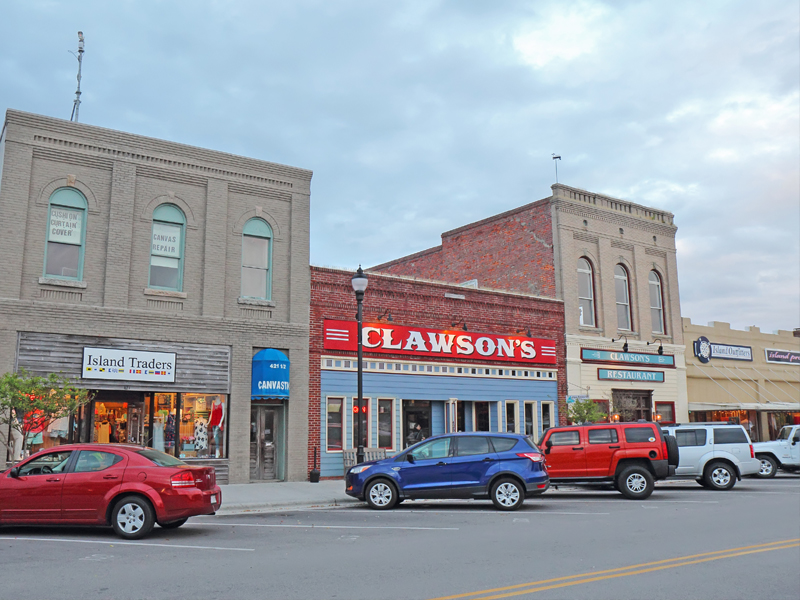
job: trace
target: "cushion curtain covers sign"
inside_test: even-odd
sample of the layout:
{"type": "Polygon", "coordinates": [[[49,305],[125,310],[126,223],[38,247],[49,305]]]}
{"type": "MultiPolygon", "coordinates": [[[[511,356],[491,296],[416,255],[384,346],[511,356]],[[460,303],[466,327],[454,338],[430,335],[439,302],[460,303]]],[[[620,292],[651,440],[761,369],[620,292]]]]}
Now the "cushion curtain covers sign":
{"type": "Polygon", "coordinates": [[[289,379],[290,375],[290,361],[284,353],[274,349],[264,349],[255,354],[252,360],[251,399],[288,399],[290,395],[289,379]]]}

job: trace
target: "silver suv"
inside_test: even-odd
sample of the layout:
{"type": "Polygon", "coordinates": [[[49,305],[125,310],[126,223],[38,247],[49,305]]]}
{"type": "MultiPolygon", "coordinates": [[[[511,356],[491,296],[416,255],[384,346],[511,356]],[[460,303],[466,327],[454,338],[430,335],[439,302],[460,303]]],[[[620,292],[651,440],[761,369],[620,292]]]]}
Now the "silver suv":
{"type": "Polygon", "coordinates": [[[743,425],[718,422],[693,423],[666,425],[661,428],[676,437],[679,450],[679,463],[676,469],[674,478],[693,478],[704,487],[717,490],[728,490],[734,487],[736,481],[744,476],[757,474],[761,467],[761,461],[756,459],[751,441],[743,425]]]}

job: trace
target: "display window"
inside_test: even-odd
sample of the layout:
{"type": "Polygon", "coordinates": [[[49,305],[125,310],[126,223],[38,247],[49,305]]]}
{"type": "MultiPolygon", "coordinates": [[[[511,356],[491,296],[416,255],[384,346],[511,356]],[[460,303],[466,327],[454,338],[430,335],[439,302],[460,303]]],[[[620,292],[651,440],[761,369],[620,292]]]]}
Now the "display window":
{"type": "Polygon", "coordinates": [[[225,443],[225,430],[227,426],[227,416],[226,397],[222,395],[211,395],[187,393],[182,395],[181,417],[178,435],[176,441],[180,446],[179,457],[184,458],[226,458],[225,443]]]}
{"type": "Polygon", "coordinates": [[[344,398],[327,398],[327,404],[326,435],[326,447],[329,452],[333,451],[340,452],[343,448],[342,444],[343,438],[342,432],[343,426],[343,418],[342,420],[344,398]]]}
{"type": "Polygon", "coordinates": [[[655,402],[655,411],[657,420],[663,424],[671,424],[675,423],[675,407],[674,402],[655,402]]]}

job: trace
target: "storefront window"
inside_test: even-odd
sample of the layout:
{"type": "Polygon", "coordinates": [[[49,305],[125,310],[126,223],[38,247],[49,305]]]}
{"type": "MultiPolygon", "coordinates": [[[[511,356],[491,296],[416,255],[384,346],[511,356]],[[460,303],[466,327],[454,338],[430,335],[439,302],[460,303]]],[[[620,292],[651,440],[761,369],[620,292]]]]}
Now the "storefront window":
{"type": "Polygon", "coordinates": [[[393,401],[390,399],[378,399],[378,448],[393,449],[393,401]]]}
{"type": "Polygon", "coordinates": [[[326,446],[328,451],[341,451],[343,438],[342,431],[343,419],[342,421],[343,403],[343,398],[329,398],[327,401],[327,413],[326,446]]]}
{"type": "Polygon", "coordinates": [[[358,418],[360,414],[361,426],[361,444],[365,447],[370,447],[369,441],[371,438],[369,430],[369,412],[370,398],[364,398],[361,403],[361,407],[359,412],[358,402],[357,398],[353,398],[353,414],[351,434],[352,444],[351,448],[355,448],[359,445],[358,436],[358,418]]]}
{"type": "Polygon", "coordinates": [[[482,431],[486,432],[490,431],[489,402],[475,402],[474,406],[475,414],[475,431],[482,431]]]}
{"type": "Polygon", "coordinates": [[[668,424],[675,423],[675,417],[674,402],[655,402],[655,411],[657,416],[662,424],[668,424]]]}
{"type": "Polygon", "coordinates": [[[179,453],[180,458],[226,458],[225,445],[225,430],[227,426],[227,416],[226,397],[222,395],[215,395],[184,393],[181,399],[181,422],[176,442],[180,444],[179,453]]]}
{"type": "Polygon", "coordinates": [[[744,410],[719,410],[717,411],[695,411],[690,414],[690,422],[729,422],[743,425],[749,436],[752,441],[760,441],[759,430],[757,424],[757,412],[744,410]]]}
{"type": "Polygon", "coordinates": [[[175,425],[177,402],[177,393],[156,393],[154,396],[155,410],[154,414],[152,447],[157,450],[169,453],[174,455],[175,443],[175,425]]]}

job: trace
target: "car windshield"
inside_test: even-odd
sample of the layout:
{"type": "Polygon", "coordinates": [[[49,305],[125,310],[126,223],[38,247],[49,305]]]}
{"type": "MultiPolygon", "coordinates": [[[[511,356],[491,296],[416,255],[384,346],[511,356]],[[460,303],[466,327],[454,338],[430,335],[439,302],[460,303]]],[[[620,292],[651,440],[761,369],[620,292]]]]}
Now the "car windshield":
{"type": "Polygon", "coordinates": [[[140,455],[146,458],[159,466],[165,467],[182,466],[187,465],[184,462],[163,452],[152,449],[146,449],[136,452],[140,455]]]}
{"type": "Polygon", "coordinates": [[[778,437],[776,438],[779,440],[785,440],[789,439],[790,433],[792,428],[790,427],[783,427],[779,433],[778,437]]]}

